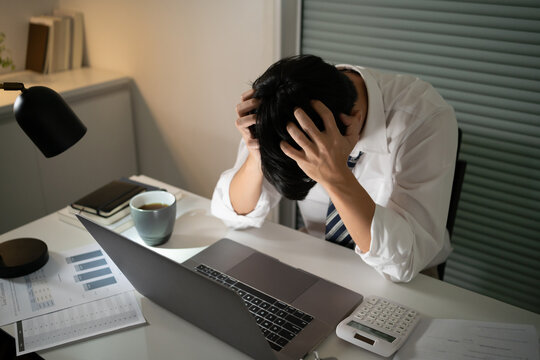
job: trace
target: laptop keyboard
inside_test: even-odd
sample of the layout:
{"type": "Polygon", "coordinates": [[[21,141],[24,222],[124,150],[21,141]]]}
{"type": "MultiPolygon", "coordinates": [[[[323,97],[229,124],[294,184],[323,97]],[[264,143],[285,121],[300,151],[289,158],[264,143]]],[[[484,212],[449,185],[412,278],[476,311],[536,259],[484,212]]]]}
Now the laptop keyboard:
{"type": "Polygon", "coordinates": [[[242,297],[247,308],[254,317],[262,332],[272,348],[278,352],[301,331],[306,326],[313,320],[312,316],[303,312],[292,306],[276,299],[249,286],[225,274],[206,265],[201,264],[194,270],[233,290],[242,297]]]}

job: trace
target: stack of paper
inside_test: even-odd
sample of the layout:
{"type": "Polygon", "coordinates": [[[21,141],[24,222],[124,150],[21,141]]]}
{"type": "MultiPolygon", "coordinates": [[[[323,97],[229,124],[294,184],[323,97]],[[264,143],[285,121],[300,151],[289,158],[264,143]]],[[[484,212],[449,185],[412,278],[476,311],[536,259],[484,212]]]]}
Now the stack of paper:
{"type": "Polygon", "coordinates": [[[134,288],[98,244],[93,244],[64,253],[51,252],[48,263],[41,269],[26,276],[12,279],[0,279],[0,293],[6,295],[0,303],[0,326],[16,322],[17,337],[16,341],[18,354],[39,350],[112,331],[146,323],[134,295],[134,288]]]}
{"type": "Polygon", "coordinates": [[[423,318],[404,345],[394,356],[393,360],[461,360],[480,359],[503,360],[539,360],[538,340],[536,329],[533,325],[500,323],[450,319],[433,319],[423,318]]]}

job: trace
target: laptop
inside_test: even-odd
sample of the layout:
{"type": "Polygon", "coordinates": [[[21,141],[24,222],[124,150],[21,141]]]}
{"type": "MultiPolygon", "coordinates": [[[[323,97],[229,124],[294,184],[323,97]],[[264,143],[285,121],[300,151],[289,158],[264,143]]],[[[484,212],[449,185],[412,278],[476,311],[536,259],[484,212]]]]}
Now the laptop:
{"type": "Polygon", "coordinates": [[[362,295],[304,271],[285,264],[274,258],[229,239],[221,239],[187,260],[180,264],[77,214],[79,220],[138,291],[150,300],[252,357],[256,359],[300,359],[314,349],[330,334],[334,331],[338,323],[355,309],[363,299],[362,295]]]}

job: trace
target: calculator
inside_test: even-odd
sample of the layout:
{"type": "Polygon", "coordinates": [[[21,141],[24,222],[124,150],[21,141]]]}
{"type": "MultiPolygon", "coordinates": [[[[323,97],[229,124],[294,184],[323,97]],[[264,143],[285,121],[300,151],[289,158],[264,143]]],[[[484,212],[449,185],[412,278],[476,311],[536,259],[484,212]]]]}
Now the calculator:
{"type": "Polygon", "coordinates": [[[376,296],[367,296],[364,300],[349,316],[339,323],[336,329],[337,336],[353,344],[385,357],[387,357],[391,355],[400,348],[417,324],[421,315],[417,311],[387,299],[376,296]]]}

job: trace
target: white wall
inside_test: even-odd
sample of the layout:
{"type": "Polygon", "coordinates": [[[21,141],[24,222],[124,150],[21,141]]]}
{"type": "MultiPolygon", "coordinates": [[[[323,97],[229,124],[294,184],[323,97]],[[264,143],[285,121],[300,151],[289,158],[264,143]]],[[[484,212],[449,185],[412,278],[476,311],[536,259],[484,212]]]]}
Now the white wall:
{"type": "Polygon", "coordinates": [[[89,66],[121,71],[133,77],[141,96],[136,95],[136,127],[141,172],[178,185],[204,196],[210,196],[220,172],[232,165],[239,137],[234,127],[235,107],[240,95],[249,85],[274,59],[274,0],[114,0],[59,0],[60,6],[84,11],[89,66]]]}
{"type": "MultiPolygon", "coordinates": [[[[134,80],[135,122],[140,172],[179,186],[209,198],[219,174],[233,164],[240,137],[234,126],[235,108],[241,94],[277,57],[277,41],[276,0],[61,0],[53,1],[23,0],[0,0],[2,14],[6,8],[17,17],[17,35],[2,22],[6,15],[0,15],[0,31],[4,31],[10,40],[26,43],[27,17],[44,13],[47,7],[53,8],[57,5],[64,8],[80,10],[84,13],[88,65],[97,68],[115,70],[131,76],[134,80]]],[[[16,60],[19,70],[24,67],[25,49],[16,48],[16,60]]]]}

